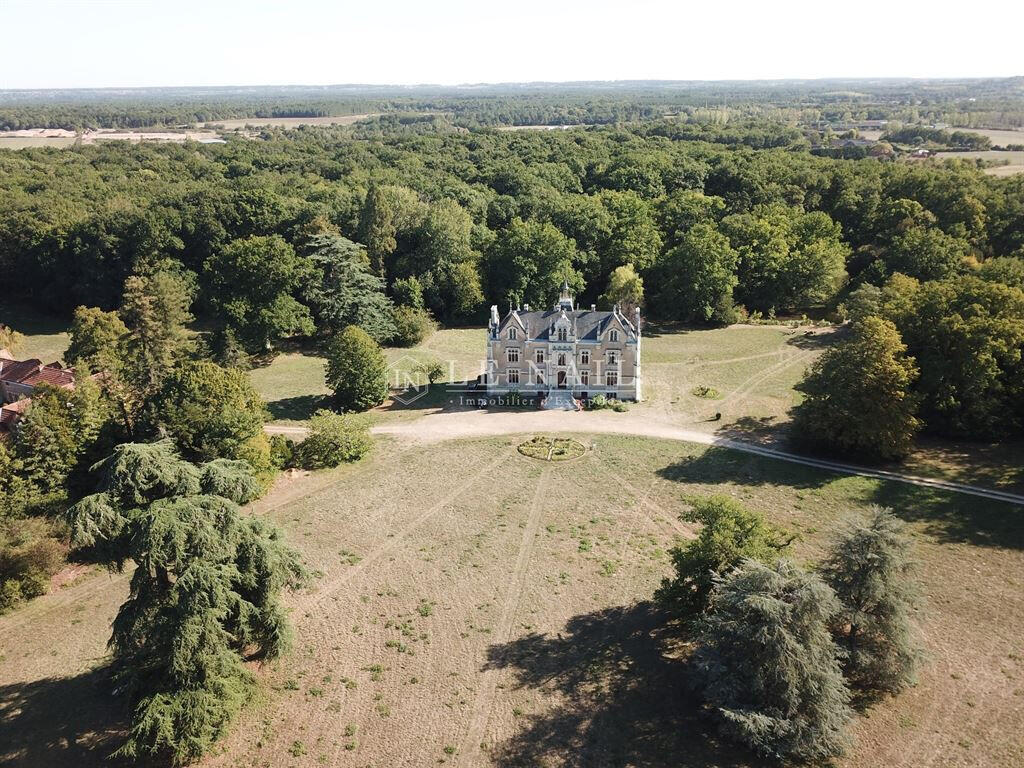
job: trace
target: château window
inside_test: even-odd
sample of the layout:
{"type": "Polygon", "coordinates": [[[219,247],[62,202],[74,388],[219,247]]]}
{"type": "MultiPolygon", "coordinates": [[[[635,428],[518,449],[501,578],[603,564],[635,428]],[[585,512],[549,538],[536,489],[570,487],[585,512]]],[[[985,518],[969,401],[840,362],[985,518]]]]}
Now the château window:
{"type": "Polygon", "coordinates": [[[509,348],[507,351],[507,361],[510,363],[519,363],[519,348],[509,348]]]}
{"type": "Polygon", "coordinates": [[[580,383],[584,386],[589,385],[589,371],[584,370],[579,372],[580,379],[580,383]]]}
{"type": "Polygon", "coordinates": [[[589,365],[590,361],[590,350],[585,350],[581,352],[581,364],[585,365],[589,365]]]}
{"type": "Polygon", "coordinates": [[[567,341],[567,329],[563,327],[557,330],[557,340],[561,342],[567,341]]]}
{"type": "Polygon", "coordinates": [[[608,339],[612,342],[618,342],[619,338],[617,329],[613,329],[609,331],[608,339]]]}
{"type": "Polygon", "coordinates": [[[508,369],[508,384],[520,384],[520,373],[519,369],[508,369]]]}
{"type": "Polygon", "coordinates": [[[508,340],[517,340],[517,328],[510,328],[508,331],[508,340]]]}
{"type": "Polygon", "coordinates": [[[608,365],[617,365],[618,361],[618,356],[616,351],[608,351],[608,365]]]}
{"type": "Polygon", "coordinates": [[[606,385],[610,387],[613,386],[617,386],[618,381],[618,377],[617,372],[609,371],[606,374],[606,385]]]}
{"type": "Polygon", "coordinates": [[[544,376],[542,373],[538,372],[536,376],[536,384],[541,385],[545,384],[544,380],[544,376]]]}
{"type": "Polygon", "coordinates": [[[565,353],[559,353],[557,357],[557,366],[566,366],[566,357],[565,353]]]}
{"type": "Polygon", "coordinates": [[[544,364],[544,350],[538,349],[536,352],[536,363],[539,365],[544,364]]]}

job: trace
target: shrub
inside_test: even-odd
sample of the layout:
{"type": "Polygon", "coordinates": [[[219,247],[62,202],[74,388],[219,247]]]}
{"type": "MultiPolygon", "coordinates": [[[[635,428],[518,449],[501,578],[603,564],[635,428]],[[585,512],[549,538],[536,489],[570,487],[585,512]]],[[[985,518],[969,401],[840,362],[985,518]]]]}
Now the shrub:
{"type": "Polygon", "coordinates": [[[680,516],[682,520],[702,524],[697,538],[670,551],[676,574],[672,579],[664,579],[655,597],[688,618],[694,618],[705,610],[716,577],[723,575],[745,560],[768,561],[776,558],[789,542],[783,542],[779,532],[764,521],[761,515],[748,509],[729,496],[716,495],[693,501],[692,508],[680,516]]]}
{"type": "Polygon", "coordinates": [[[913,577],[914,568],[910,555],[911,542],[903,532],[903,524],[886,509],[873,506],[868,521],[852,517],[834,542],[822,569],[823,576],[835,592],[843,607],[833,620],[833,632],[846,652],[843,669],[852,685],[870,694],[898,692],[914,682],[919,653],[912,640],[909,617],[919,591],[913,577]]]}
{"type": "Polygon", "coordinates": [[[357,326],[349,326],[331,342],[327,350],[326,377],[327,386],[333,391],[336,404],[344,411],[363,411],[381,404],[388,395],[387,365],[380,348],[367,333],[357,326]]]}
{"type": "Polygon", "coordinates": [[[396,346],[405,347],[411,347],[420,343],[436,331],[437,326],[426,310],[405,306],[397,306],[393,311],[393,317],[395,328],[395,334],[392,341],[396,346]]]}
{"type": "Polygon", "coordinates": [[[716,577],[708,612],[700,623],[694,662],[709,707],[718,718],[721,732],[763,754],[782,759],[823,761],[842,753],[846,741],[844,730],[850,718],[849,695],[840,667],[839,652],[827,627],[841,609],[833,592],[819,577],[804,572],[783,559],[771,566],[747,559],[727,577],[716,577]]]}
{"type": "Polygon", "coordinates": [[[23,518],[0,523],[0,616],[22,601],[44,594],[48,591],[51,576],[58,571],[64,560],[64,548],[53,538],[48,522],[37,518],[23,518]]]}
{"type": "Polygon", "coordinates": [[[447,370],[446,366],[439,360],[435,359],[431,359],[417,365],[414,372],[420,373],[427,378],[430,385],[432,385],[442,378],[446,374],[447,370]]]}
{"type": "Polygon", "coordinates": [[[333,413],[327,410],[318,410],[309,421],[309,434],[296,450],[297,459],[305,469],[317,469],[335,467],[342,463],[357,460],[367,453],[372,446],[367,424],[358,416],[333,413]]]}
{"type": "Polygon", "coordinates": [[[295,455],[295,442],[283,435],[279,434],[270,435],[270,439],[271,462],[275,468],[280,469],[290,468],[294,465],[295,455]]]}

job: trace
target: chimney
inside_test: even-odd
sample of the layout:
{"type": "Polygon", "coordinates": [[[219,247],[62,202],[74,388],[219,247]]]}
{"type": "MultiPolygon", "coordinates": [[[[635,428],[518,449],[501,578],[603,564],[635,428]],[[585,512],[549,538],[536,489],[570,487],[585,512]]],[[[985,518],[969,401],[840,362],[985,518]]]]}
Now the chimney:
{"type": "Polygon", "coordinates": [[[590,309],[592,312],[596,311],[596,304],[591,304],[590,309]]]}
{"type": "Polygon", "coordinates": [[[524,311],[529,312],[530,310],[530,305],[528,304],[524,304],[524,311]]]}

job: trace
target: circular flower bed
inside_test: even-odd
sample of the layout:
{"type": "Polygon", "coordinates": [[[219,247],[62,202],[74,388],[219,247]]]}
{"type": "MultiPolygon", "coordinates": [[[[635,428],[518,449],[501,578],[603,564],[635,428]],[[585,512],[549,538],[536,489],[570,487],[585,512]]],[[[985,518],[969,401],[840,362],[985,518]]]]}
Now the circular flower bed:
{"type": "Polygon", "coordinates": [[[578,458],[586,453],[586,448],[583,444],[575,440],[567,438],[553,438],[541,435],[534,437],[518,446],[519,452],[526,456],[544,461],[564,461],[578,458]]]}

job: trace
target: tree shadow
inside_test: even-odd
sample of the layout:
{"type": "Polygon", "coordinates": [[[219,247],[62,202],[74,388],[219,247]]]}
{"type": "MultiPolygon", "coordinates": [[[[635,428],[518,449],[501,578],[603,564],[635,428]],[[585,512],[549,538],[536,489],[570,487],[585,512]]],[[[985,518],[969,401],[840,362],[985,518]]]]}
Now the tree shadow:
{"type": "Polygon", "coordinates": [[[266,406],[273,420],[290,420],[301,421],[308,420],[316,410],[323,408],[329,408],[330,404],[329,397],[322,395],[304,395],[288,398],[284,398],[267,403],[266,406]]]}
{"type": "Polygon", "coordinates": [[[785,343],[803,350],[820,350],[828,348],[848,335],[848,327],[844,325],[822,329],[799,329],[788,338],[785,343]]]}
{"type": "Polygon", "coordinates": [[[741,440],[760,444],[777,443],[784,437],[775,416],[743,416],[735,421],[724,425],[715,430],[716,435],[724,438],[741,440]]]}
{"type": "Polygon", "coordinates": [[[702,715],[701,700],[688,686],[686,662],[680,658],[678,642],[667,627],[669,618],[650,602],[631,606],[610,608],[573,617],[557,636],[533,634],[488,649],[487,669],[514,669],[517,688],[554,693],[560,702],[547,712],[521,718],[526,723],[519,732],[494,748],[491,757],[500,768],[557,764],[590,768],[621,766],[751,766],[751,754],[719,738],[711,721],[702,715]]]}
{"type": "Polygon", "coordinates": [[[782,485],[802,489],[822,487],[841,476],[832,473],[774,459],[753,455],[728,448],[713,446],[695,456],[688,456],[657,471],[658,476],[674,482],[704,485],[731,483],[739,485],[782,485]]]}
{"type": "Polygon", "coordinates": [[[991,546],[1024,550],[1024,507],[963,494],[952,493],[926,487],[894,482],[879,482],[867,498],[872,503],[891,508],[894,514],[908,522],[923,524],[926,532],[942,543],[967,543],[977,546],[991,546]]]}
{"type": "MultiPolygon", "coordinates": [[[[874,479],[844,486],[844,493],[850,494],[852,502],[865,505],[876,504],[890,508],[902,520],[922,525],[927,534],[944,543],[969,543],[974,545],[1024,549],[1024,508],[1009,503],[985,499],[971,495],[890,480],[874,479]]],[[[699,455],[684,458],[657,471],[660,477],[676,482],[699,485],[727,484],[757,486],[783,486],[801,489],[820,489],[849,475],[744,453],[721,447],[711,447],[699,455]]]]}
{"type": "Polygon", "coordinates": [[[109,668],[104,667],[66,678],[48,678],[27,683],[0,686],[0,730],[4,738],[0,740],[0,764],[5,766],[31,768],[87,768],[91,766],[111,768],[128,765],[126,761],[112,760],[108,757],[118,745],[126,730],[127,714],[124,699],[113,696],[109,668]]]}

